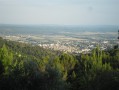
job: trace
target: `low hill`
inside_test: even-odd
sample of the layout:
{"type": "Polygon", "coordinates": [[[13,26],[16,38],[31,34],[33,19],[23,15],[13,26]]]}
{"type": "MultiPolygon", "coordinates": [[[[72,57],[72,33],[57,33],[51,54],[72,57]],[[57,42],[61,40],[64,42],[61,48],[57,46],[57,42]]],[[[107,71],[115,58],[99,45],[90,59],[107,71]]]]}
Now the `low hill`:
{"type": "Polygon", "coordinates": [[[70,54],[57,51],[53,51],[48,49],[44,49],[38,46],[33,46],[29,44],[22,43],[11,41],[5,40],[1,38],[0,39],[0,90],[107,90],[119,90],[119,49],[117,48],[106,51],[101,51],[99,47],[95,48],[90,54],[83,54],[75,56],[75,55],[70,54]]]}

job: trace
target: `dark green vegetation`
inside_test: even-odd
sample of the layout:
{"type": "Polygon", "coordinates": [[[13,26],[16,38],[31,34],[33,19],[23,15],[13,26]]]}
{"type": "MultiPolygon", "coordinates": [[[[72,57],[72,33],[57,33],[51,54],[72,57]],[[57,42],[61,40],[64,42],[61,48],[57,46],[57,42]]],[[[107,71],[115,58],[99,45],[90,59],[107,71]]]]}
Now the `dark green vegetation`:
{"type": "Polygon", "coordinates": [[[33,46],[26,44],[15,42],[4,40],[0,37],[0,90],[119,90],[119,49],[115,49],[107,51],[101,51],[98,47],[91,52],[93,53],[87,54],[83,54],[79,56],[77,56],[60,52],[56,51],[52,51],[41,48],[37,46],[33,46]]]}

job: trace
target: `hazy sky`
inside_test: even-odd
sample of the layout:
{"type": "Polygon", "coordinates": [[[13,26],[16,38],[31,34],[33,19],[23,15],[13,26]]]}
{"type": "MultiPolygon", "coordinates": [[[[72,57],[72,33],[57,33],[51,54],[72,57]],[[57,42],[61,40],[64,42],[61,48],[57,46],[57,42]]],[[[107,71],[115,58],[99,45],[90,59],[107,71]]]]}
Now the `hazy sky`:
{"type": "Polygon", "coordinates": [[[119,0],[0,0],[0,24],[52,24],[67,25],[71,25],[69,24],[76,25],[119,25],[119,0]]]}

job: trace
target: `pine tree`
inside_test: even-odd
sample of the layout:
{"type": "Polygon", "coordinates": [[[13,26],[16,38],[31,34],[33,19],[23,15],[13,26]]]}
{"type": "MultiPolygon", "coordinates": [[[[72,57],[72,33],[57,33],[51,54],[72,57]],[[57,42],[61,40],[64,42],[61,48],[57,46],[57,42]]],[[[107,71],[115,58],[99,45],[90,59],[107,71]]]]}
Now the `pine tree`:
{"type": "Polygon", "coordinates": [[[3,45],[3,46],[0,51],[0,59],[4,68],[4,74],[9,74],[10,71],[12,67],[13,60],[13,56],[12,52],[10,52],[6,46],[7,45],[3,45]]]}

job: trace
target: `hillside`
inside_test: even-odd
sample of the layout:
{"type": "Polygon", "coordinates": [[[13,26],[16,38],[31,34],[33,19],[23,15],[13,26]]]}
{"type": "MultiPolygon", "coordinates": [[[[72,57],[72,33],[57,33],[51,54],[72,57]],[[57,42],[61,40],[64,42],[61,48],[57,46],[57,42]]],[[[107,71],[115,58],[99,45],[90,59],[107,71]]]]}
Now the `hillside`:
{"type": "Polygon", "coordinates": [[[8,41],[1,38],[0,39],[0,90],[107,90],[119,90],[119,49],[114,49],[107,51],[101,51],[99,47],[95,48],[90,54],[83,54],[75,56],[75,55],[70,54],[57,51],[54,51],[42,48],[37,46],[33,46],[29,44],[26,44],[12,41],[8,41]]]}

